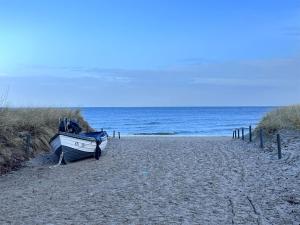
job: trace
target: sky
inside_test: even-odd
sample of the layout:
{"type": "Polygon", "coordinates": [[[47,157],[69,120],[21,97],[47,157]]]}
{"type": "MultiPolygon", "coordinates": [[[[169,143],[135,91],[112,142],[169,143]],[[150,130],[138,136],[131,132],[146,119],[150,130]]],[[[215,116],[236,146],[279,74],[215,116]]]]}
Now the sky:
{"type": "Polygon", "coordinates": [[[246,1],[224,0],[215,1],[181,0],[127,0],[43,1],[0,0],[0,101],[10,106],[56,106],[60,107],[69,106],[79,107],[98,106],[229,106],[274,106],[300,103],[300,0],[258,0],[246,1]]]}

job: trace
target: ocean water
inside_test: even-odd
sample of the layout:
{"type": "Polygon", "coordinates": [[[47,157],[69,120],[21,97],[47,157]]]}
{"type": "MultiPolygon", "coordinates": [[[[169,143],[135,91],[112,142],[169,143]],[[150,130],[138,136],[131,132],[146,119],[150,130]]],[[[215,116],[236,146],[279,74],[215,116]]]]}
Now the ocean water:
{"type": "Polygon", "coordinates": [[[161,135],[165,134],[174,135],[221,136],[231,136],[233,129],[241,127],[255,126],[266,113],[275,108],[273,107],[145,107],[133,108],[129,107],[111,108],[94,108],[82,108],[81,110],[83,115],[93,128],[97,130],[104,129],[111,135],[113,130],[121,132],[121,135],[143,135],[152,134],[161,135]]]}

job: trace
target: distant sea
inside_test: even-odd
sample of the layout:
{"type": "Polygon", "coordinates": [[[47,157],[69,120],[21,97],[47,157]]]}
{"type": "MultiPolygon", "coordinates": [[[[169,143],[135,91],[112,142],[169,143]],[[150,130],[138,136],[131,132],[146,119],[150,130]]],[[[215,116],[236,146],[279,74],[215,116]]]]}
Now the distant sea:
{"type": "Polygon", "coordinates": [[[111,108],[96,108],[82,108],[81,110],[83,115],[93,128],[97,130],[103,128],[111,135],[113,130],[120,131],[122,135],[178,135],[182,136],[186,135],[201,136],[231,136],[233,128],[248,127],[250,124],[255,126],[265,114],[276,107],[143,107],[133,108],[129,107],[111,108]]]}

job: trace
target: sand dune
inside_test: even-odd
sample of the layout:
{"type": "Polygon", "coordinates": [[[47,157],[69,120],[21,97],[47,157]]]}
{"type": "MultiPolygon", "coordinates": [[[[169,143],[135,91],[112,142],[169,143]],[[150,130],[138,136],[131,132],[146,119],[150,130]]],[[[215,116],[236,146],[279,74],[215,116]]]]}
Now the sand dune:
{"type": "Polygon", "coordinates": [[[274,156],[260,150],[253,145],[223,137],[215,138],[193,137],[127,137],[120,140],[112,140],[108,146],[108,153],[98,161],[90,159],[54,168],[49,166],[45,159],[39,158],[30,162],[28,166],[0,177],[0,218],[1,224],[180,224],[300,224],[300,174],[299,165],[286,163],[285,159],[279,160],[274,156]]]}

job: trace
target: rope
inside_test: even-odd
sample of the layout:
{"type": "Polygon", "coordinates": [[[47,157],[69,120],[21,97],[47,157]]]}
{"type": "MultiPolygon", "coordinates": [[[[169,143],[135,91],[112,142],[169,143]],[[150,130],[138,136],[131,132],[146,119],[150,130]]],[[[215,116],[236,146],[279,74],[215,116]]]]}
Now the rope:
{"type": "Polygon", "coordinates": [[[50,168],[54,168],[59,166],[60,165],[61,165],[63,158],[64,152],[62,151],[60,155],[60,156],[58,164],[57,164],[53,166],[48,167],[50,168]]]}

